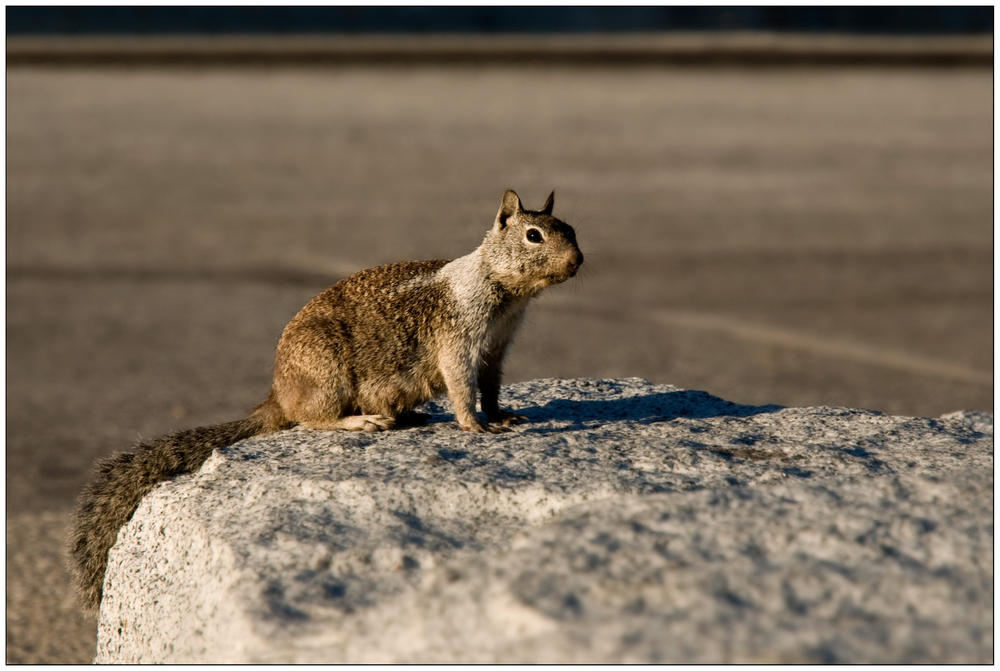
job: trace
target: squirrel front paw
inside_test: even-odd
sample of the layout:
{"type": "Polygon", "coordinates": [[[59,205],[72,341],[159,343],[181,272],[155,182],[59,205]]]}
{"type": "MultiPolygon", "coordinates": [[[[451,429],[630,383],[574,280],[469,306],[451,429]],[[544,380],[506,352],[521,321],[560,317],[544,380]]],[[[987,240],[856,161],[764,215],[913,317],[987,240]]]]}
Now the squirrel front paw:
{"type": "Polygon", "coordinates": [[[495,434],[509,432],[512,430],[504,425],[485,425],[477,422],[469,425],[460,425],[462,430],[477,433],[490,433],[495,434]]]}

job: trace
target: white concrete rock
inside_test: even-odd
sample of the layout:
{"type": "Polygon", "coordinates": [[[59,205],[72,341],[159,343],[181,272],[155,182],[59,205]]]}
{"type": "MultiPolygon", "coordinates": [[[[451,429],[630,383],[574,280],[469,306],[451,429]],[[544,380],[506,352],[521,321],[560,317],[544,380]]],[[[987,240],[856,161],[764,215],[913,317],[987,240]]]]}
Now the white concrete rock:
{"type": "Polygon", "coordinates": [[[425,427],[375,434],[291,430],[218,450],[198,473],[163,484],[146,498],[111,550],[100,620],[97,662],[323,662],[706,662],[990,663],[993,659],[993,414],[961,412],[935,419],[896,417],[861,410],[740,406],[700,393],[638,380],[536,380],[506,387],[501,400],[531,421],[502,436],[458,431],[445,402],[427,404],[433,419],[425,427]]]}

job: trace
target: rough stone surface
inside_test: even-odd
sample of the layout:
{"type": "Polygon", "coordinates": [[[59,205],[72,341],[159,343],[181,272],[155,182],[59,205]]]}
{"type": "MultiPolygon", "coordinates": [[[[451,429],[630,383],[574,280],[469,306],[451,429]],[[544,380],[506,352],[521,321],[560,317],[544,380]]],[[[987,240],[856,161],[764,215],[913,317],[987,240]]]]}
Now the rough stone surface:
{"type": "Polygon", "coordinates": [[[213,455],[200,472],[162,485],[145,499],[111,552],[99,627],[98,662],[949,662],[988,663],[993,661],[993,415],[965,411],[930,420],[831,407],[738,406],[707,394],[633,379],[538,380],[506,387],[501,400],[531,421],[502,436],[459,432],[445,403],[428,403],[431,421],[424,427],[378,434],[293,431],[237,444],[213,455]]]}

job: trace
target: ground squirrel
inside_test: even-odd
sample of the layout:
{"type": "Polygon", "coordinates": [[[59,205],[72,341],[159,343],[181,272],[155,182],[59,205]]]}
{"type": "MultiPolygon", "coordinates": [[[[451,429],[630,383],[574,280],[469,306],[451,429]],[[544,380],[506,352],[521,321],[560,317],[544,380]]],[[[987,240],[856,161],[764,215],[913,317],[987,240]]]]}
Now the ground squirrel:
{"type": "Polygon", "coordinates": [[[214,450],[253,436],[299,426],[313,429],[382,430],[414,420],[411,409],[447,391],[461,429],[477,432],[498,432],[526,418],[503,411],[498,404],[503,359],[530,299],[546,287],[573,278],[583,261],[573,228],[551,215],[555,195],[551,193],[540,211],[525,211],[516,193],[507,190],[493,226],[478,249],[460,259],[395,263],[359,272],[335,284],[310,301],[285,328],[276,350],[273,386],[267,398],[244,420],[178,432],[138,445],[134,452],[118,453],[96,462],[93,481],[82,490],[71,533],[69,555],[71,572],[85,610],[95,614],[100,605],[108,552],[142,499],[160,481],[197,470],[214,450]],[[486,424],[474,412],[477,388],[486,424]]]}

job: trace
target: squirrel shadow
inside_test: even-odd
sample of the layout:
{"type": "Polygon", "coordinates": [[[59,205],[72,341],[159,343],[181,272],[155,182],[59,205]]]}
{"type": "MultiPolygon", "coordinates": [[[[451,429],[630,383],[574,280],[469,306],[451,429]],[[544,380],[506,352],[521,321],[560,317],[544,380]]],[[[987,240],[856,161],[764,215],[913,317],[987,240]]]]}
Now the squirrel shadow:
{"type": "MultiPolygon", "coordinates": [[[[680,390],[609,400],[576,400],[556,399],[542,405],[524,407],[517,410],[528,418],[529,429],[532,423],[549,421],[572,422],[571,428],[594,428],[594,423],[625,421],[640,424],[650,424],[684,418],[734,417],[741,418],[781,410],[784,406],[772,404],[760,406],[744,405],[730,402],[702,391],[690,390],[680,390]]],[[[538,431],[563,430],[568,427],[550,428],[538,427],[538,431]]]]}

